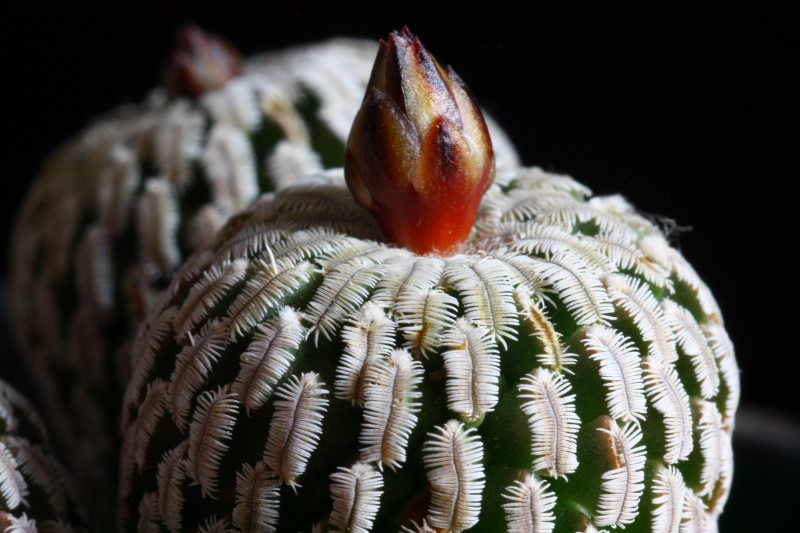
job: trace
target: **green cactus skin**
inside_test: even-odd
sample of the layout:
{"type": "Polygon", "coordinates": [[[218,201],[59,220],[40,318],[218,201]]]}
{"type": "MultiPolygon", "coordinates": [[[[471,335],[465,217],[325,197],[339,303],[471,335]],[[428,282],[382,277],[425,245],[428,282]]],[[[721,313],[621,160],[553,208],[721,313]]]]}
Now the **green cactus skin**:
{"type": "Polygon", "coordinates": [[[49,532],[56,533],[85,532],[87,522],[83,509],[69,475],[53,453],[48,435],[40,418],[26,398],[4,381],[0,379],[0,529],[4,532],[49,532]]]}
{"type": "Polygon", "coordinates": [[[189,258],[160,299],[135,341],[133,377],[126,392],[119,515],[123,531],[488,531],[497,532],[656,531],[713,531],[725,503],[732,477],[731,433],[739,395],[738,369],[719,309],[705,284],[659,231],[619,196],[596,197],[572,178],[524,168],[499,171],[481,206],[470,238],[453,257],[420,256],[384,243],[377,225],[334,175],[266,195],[227,224],[211,245],[189,258]]]}

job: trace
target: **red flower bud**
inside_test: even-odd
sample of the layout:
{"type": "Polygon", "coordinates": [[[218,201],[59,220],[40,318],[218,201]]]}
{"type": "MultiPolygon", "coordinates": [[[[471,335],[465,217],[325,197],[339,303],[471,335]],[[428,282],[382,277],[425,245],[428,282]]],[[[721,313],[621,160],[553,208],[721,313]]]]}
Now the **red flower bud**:
{"type": "Polygon", "coordinates": [[[221,88],[232,78],[240,74],[242,70],[242,57],[234,47],[222,38],[207,33],[195,25],[187,25],[176,33],[176,44],[165,66],[164,73],[164,84],[169,98],[175,98],[181,96],[195,98],[207,92],[221,88]]]}
{"type": "Polygon", "coordinates": [[[382,40],[363,103],[356,117],[348,140],[345,173],[347,182],[356,199],[373,213],[387,238],[394,243],[418,253],[452,254],[470,233],[482,197],[494,179],[494,157],[488,130],[480,110],[466,86],[450,67],[443,69],[409,30],[404,28],[399,32],[390,33],[388,43],[382,40]]]}

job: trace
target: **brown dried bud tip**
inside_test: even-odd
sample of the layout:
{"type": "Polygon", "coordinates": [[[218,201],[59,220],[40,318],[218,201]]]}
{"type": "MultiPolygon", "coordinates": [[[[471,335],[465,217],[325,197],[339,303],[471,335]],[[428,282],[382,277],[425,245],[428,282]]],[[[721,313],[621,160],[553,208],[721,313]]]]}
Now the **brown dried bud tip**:
{"type": "Polygon", "coordinates": [[[175,47],[171,53],[164,70],[164,83],[168,96],[173,99],[182,96],[195,98],[207,92],[221,88],[232,78],[240,74],[242,70],[242,56],[232,45],[220,37],[205,32],[195,25],[188,25],[177,31],[175,47]]]}
{"type": "Polygon", "coordinates": [[[382,40],[363,103],[356,117],[348,140],[345,173],[348,185],[358,201],[373,213],[387,238],[396,244],[420,253],[452,254],[470,233],[482,197],[494,179],[494,157],[488,130],[480,110],[464,83],[450,67],[443,69],[409,30],[404,28],[399,32],[390,33],[388,43],[382,40]]]}

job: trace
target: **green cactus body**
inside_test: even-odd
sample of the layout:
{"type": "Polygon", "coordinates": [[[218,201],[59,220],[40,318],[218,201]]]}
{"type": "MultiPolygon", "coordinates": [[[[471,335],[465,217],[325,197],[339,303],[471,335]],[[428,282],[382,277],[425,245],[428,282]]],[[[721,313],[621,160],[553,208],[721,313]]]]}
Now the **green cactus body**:
{"type": "Polygon", "coordinates": [[[119,513],[124,530],[216,531],[455,531],[565,532],[613,530],[669,532],[713,530],[726,499],[732,475],[731,434],[739,394],[738,367],[717,305],[698,275],[657,229],[619,197],[591,197],[587,188],[568,177],[526,168],[499,172],[483,201],[469,240],[452,257],[420,256],[385,243],[375,222],[334,175],[267,195],[227,224],[211,245],[189,258],[162,296],[135,343],[133,375],[126,394],[119,513]]]}
{"type": "Polygon", "coordinates": [[[88,531],[86,527],[87,521],[69,475],[52,453],[48,435],[40,418],[26,398],[5,382],[0,379],[0,531],[41,532],[63,533],[88,531]]]}

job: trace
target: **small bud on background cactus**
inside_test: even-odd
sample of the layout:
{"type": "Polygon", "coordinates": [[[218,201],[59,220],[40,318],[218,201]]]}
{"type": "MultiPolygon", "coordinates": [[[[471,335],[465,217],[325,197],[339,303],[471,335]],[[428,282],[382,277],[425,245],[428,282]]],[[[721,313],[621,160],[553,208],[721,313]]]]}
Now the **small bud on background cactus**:
{"type": "Polygon", "coordinates": [[[232,78],[242,73],[243,60],[239,52],[229,43],[220,37],[208,34],[195,25],[187,25],[179,31],[176,37],[176,48],[172,51],[164,70],[164,83],[168,96],[172,98],[183,96],[194,98],[208,92],[220,89],[232,78]]]}
{"type": "MultiPolygon", "coordinates": [[[[499,175],[479,207],[475,224],[457,253],[449,256],[425,255],[380,240],[391,231],[369,219],[338,181],[299,184],[263,198],[230,222],[209,247],[191,257],[179,271],[135,342],[136,366],[126,394],[119,508],[123,530],[159,528],[183,530],[214,526],[246,530],[257,522],[264,531],[400,531],[581,532],[617,530],[666,532],[713,530],[727,498],[733,473],[731,437],[739,395],[738,368],[719,310],[706,285],[659,231],[620,197],[592,197],[588,189],[571,178],[519,167],[499,175]]],[[[398,168],[374,156],[373,168],[398,168]]]]}
{"type": "Polygon", "coordinates": [[[493,181],[495,169],[491,140],[481,112],[465,85],[450,67],[443,69],[408,29],[404,28],[401,32],[392,32],[387,42],[382,41],[364,100],[348,139],[345,177],[357,200],[372,212],[390,241],[419,253],[436,252],[447,254],[454,252],[470,233],[481,198],[493,181]]]}
{"type": "Polygon", "coordinates": [[[61,531],[82,532],[87,531],[87,520],[69,476],[54,455],[43,423],[29,402],[17,391],[4,381],[0,379],[0,530],[12,532],[17,531],[34,532],[61,531]]]}
{"type": "MultiPolygon", "coordinates": [[[[237,77],[237,53],[217,38],[190,27],[178,35],[179,46],[168,65],[164,87],[154,90],[142,105],[123,107],[98,119],[54,153],[44,165],[24,203],[14,229],[11,257],[11,328],[56,443],[73,473],[99,530],[109,530],[119,447],[119,414],[124,389],[131,372],[130,355],[135,332],[180,264],[195,250],[209,244],[229,217],[252,202],[260,194],[343,165],[346,139],[369,79],[377,46],[371,41],[341,38],[247,58],[237,77]]],[[[512,168],[517,166],[516,152],[492,124],[499,164],[512,168]]],[[[226,284],[245,275],[236,266],[220,270],[226,284]]],[[[209,280],[209,297],[220,290],[209,280]]],[[[180,318],[192,324],[197,319],[191,313],[180,318]]]]}

